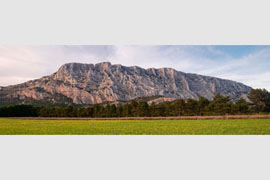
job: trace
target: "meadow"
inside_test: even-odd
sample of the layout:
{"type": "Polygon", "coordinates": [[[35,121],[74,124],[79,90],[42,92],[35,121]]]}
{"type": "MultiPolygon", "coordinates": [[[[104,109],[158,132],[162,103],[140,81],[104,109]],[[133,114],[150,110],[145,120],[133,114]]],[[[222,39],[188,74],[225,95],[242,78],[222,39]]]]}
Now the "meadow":
{"type": "Polygon", "coordinates": [[[1,118],[0,121],[0,134],[3,135],[270,135],[270,119],[227,119],[205,120],[57,120],[23,119],[1,118]]]}

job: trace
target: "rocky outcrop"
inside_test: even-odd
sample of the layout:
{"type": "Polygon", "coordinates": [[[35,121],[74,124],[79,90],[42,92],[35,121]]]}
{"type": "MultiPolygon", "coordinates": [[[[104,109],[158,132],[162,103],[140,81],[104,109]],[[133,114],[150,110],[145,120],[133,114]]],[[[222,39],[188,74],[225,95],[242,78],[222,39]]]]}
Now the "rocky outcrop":
{"type": "Polygon", "coordinates": [[[23,102],[31,100],[67,104],[71,103],[78,104],[92,104],[105,102],[128,101],[139,97],[162,96],[169,98],[181,98],[186,99],[190,98],[197,99],[201,96],[212,99],[215,94],[219,93],[222,95],[229,96],[233,99],[237,99],[241,97],[245,97],[249,92],[251,88],[241,83],[222,79],[194,74],[185,73],[169,68],[151,69],[144,69],[136,66],[128,67],[120,65],[113,65],[107,62],[95,64],[89,64],[71,63],[61,66],[59,70],[50,76],[43,77],[43,78],[27,82],[22,84],[0,88],[0,101],[14,101],[23,102]]]}
{"type": "Polygon", "coordinates": [[[154,100],[147,101],[148,105],[156,104],[160,104],[161,103],[175,101],[176,99],[177,98],[163,97],[159,97],[161,98],[152,99],[154,100]]]}

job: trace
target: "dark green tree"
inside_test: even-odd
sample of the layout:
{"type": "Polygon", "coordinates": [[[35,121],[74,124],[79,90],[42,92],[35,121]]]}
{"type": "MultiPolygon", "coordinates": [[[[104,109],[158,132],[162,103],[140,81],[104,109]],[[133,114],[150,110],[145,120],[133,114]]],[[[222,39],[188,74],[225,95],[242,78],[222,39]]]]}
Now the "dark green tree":
{"type": "Polygon", "coordinates": [[[179,99],[175,101],[173,105],[174,115],[177,116],[181,116],[185,114],[185,101],[183,99],[179,99]]]}
{"type": "Polygon", "coordinates": [[[219,94],[218,94],[214,96],[213,101],[209,104],[208,109],[209,113],[213,115],[222,115],[229,114],[230,112],[231,106],[232,104],[230,100],[230,97],[225,97],[219,94]]]}
{"type": "Polygon", "coordinates": [[[270,93],[265,89],[252,89],[248,95],[249,100],[251,100],[253,104],[253,109],[252,107],[253,112],[269,112],[270,110],[270,93]]]}
{"type": "Polygon", "coordinates": [[[188,99],[185,104],[185,110],[184,114],[189,116],[196,115],[199,113],[198,105],[198,101],[193,99],[188,99]]]}
{"type": "Polygon", "coordinates": [[[207,108],[210,103],[210,102],[207,98],[201,97],[200,97],[197,104],[198,106],[198,114],[196,115],[203,115],[209,113],[208,111],[207,113],[207,108]]]}
{"type": "Polygon", "coordinates": [[[141,117],[144,117],[149,116],[149,108],[148,103],[144,101],[141,101],[138,103],[137,110],[136,114],[141,117]]]}

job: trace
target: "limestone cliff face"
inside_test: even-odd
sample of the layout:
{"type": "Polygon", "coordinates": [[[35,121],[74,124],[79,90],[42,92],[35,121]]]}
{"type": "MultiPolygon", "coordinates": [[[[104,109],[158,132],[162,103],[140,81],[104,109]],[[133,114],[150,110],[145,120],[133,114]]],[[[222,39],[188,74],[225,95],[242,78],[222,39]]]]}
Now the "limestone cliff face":
{"type": "Polygon", "coordinates": [[[144,69],[136,66],[130,67],[119,65],[113,65],[108,62],[94,64],[89,64],[71,63],[61,66],[59,70],[50,76],[44,77],[40,79],[13,86],[4,87],[0,88],[0,100],[5,101],[14,101],[23,102],[27,100],[46,101],[53,103],[57,103],[92,104],[105,102],[126,101],[140,97],[155,96],[161,95],[170,98],[181,98],[185,99],[190,98],[196,99],[202,96],[211,99],[217,93],[236,99],[240,97],[245,97],[249,92],[251,88],[240,83],[228,80],[194,74],[183,73],[170,68],[151,69],[144,69]]]}

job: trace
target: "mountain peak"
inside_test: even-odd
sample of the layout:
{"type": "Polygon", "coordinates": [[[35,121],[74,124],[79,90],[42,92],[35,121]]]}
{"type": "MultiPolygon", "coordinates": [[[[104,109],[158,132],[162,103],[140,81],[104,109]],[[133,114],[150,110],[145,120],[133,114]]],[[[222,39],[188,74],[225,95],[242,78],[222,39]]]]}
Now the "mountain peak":
{"type": "Polygon", "coordinates": [[[109,70],[111,68],[112,64],[109,62],[102,62],[95,64],[95,69],[97,66],[97,68],[105,70],[109,70]]]}
{"type": "Polygon", "coordinates": [[[99,67],[108,68],[112,66],[113,65],[109,62],[102,62],[94,64],[90,64],[82,63],[70,62],[72,63],[67,63],[63,65],[59,68],[59,70],[66,69],[72,69],[74,70],[83,68],[92,67],[99,67]]]}
{"type": "Polygon", "coordinates": [[[109,61],[105,61],[103,62],[97,63],[94,65],[99,66],[111,66],[111,63],[109,61]]]}

